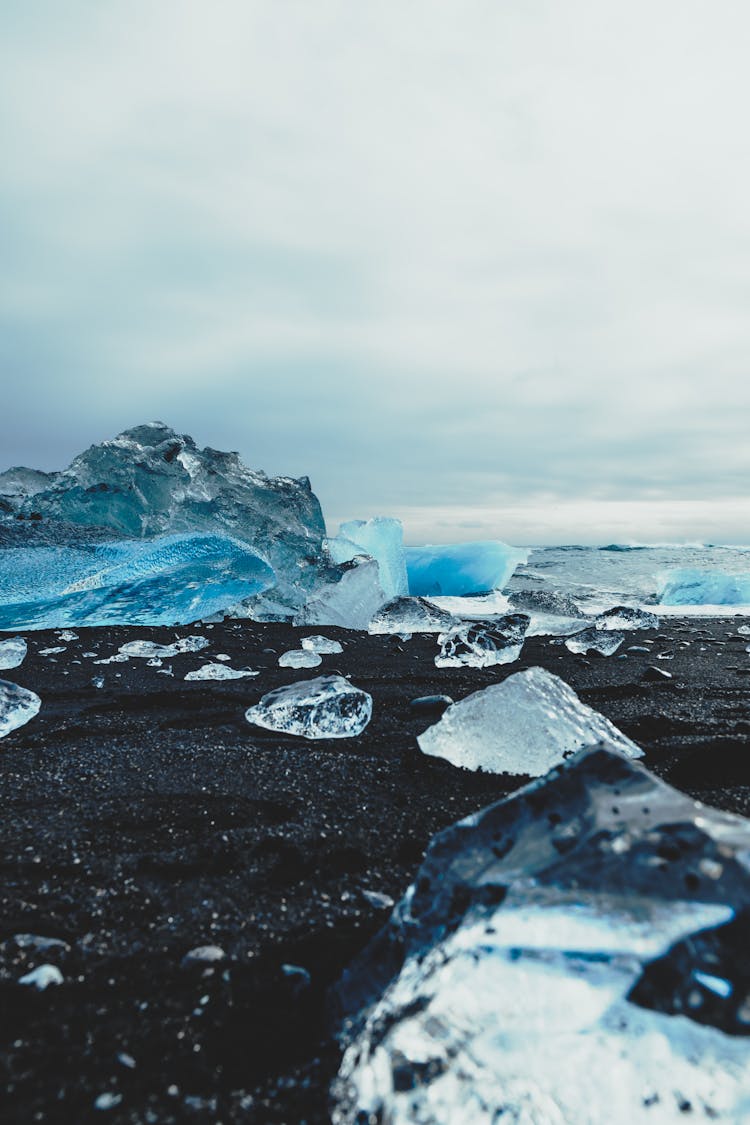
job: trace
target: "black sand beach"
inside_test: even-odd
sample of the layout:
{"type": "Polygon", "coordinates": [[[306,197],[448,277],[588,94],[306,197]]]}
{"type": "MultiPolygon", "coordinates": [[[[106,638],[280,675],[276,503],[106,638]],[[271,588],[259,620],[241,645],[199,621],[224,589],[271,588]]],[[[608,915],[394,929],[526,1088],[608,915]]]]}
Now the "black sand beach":
{"type": "Polygon", "coordinates": [[[750,815],[750,658],[736,618],[664,621],[658,633],[630,633],[622,649],[627,659],[575,656],[546,637],[529,639],[517,664],[481,671],[435,669],[435,637],[415,635],[409,642],[357,633],[238,622],[178,629],[79,629],[77,641],[63,642],[56,633],[28,633],[29,654],[21,667],[0,675],[37,692],[44,702],[37,718],[0,741],[0,1066],[3,1122],[327,1122],[328,1088],[339,1059],[324,1016],[327,988],[388,917],[387,899],[403,894],[433,833],[524,783],[522,779],[473,774],[420,754],[414,737],[438,717],[410,707],[413,698],[443,692],[457,699],[528,666],[542,665],[565,679],[583,698],[644,748],[646,766],[691,796],[727,810],[750,815]],[[250,727],[243,711],[275,686],[337,670],[374,696],[373,721],[359,739],[310,742],[250,727]],[[97,666],[83,652],[106,658],[135,636],[165,642],[196,632],[210,638],[211,648],[164,661],[173,677],[140,660],[97,666]],[[342,642],[344,654],[324,657],[320,670],[280,670],[277,656],[317,630],[342,642]],[[183,682],[184,674],[223,653],[233,666],[259,669],[258,678],[232,682],[183,682]],[[40,992],[16,983],[25,972],[46,961],[60,966],[65,983],[40,992]],[[227,956],[211,966],[182,964],[189,950],[218,945],[227,956]],[[642,679],[649,665],[664,668],[673,677],[660,683],[642,679]],[[46,951],[16,934],[61,940],[46,951]],[[41,657],[38,650],[64,645],[65,652],[41,657]],[[628,652],[628,646],[646,644],[652,652],[628,652]]]}

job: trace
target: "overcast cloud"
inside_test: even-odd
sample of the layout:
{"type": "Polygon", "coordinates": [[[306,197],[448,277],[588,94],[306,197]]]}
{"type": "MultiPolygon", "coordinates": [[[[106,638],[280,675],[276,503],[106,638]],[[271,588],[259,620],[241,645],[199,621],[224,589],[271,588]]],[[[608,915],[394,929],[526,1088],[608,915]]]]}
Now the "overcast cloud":
{"type": "Polygon", "coordinates": [[[0,363],[0,468],[19,463],[58,469],[82,448],[143,420],[160,418],[204,444],[239,450],[251,466],[311,477],[330,522],[384,511],[403,516],[411,540],[499,536],[518,542],[695,539],[749,543],[750,395],[750,66],[750,8],[744,0],[459,0],[454,1],[238,0],[96,2],[5,0],[0,17],[0,363]]]}

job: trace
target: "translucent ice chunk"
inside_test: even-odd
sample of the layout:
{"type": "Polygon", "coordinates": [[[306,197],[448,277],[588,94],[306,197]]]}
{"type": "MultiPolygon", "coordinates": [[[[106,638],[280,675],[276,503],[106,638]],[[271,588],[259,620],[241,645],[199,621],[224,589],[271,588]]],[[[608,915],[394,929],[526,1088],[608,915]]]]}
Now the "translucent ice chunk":
{"type": "Polygon", "coordinates": [[[444,758],[458,766],[494,773],[540,776],[583,747],[605,739],[631,757],[641,757],[642,751],[607,719],[583,703],[566,683],[555,675],[537,667],[513,674],[503,681],[476,692],[447,708],[438,722],[417,737],[420,748],[426,754],[444,758]]]}
{"type": "Polygon", "coordinates": [[[517,566],[528,559],[528,551],[513,547],[499,541],[476,541],[458,544],[430,545],[422,547],[407,547],[406,555],[409,589],[410,594],[419,596],[444,595],[471,595],[500,590],[506,585],[517,566]]]}
{"type": "Polygon", "coordinates": [[[60,970],[57,966],[50,964],[43,964],[18,979],[18,983],[25,986],[31,986],[35,988],[39,991],[43,991],[51,985],[59,985],[63,983],[63,976],[60,970]]]}
{"type": "Polygon", "coordinates": [[[41,698],[33,692],[8,681],[0,680],[0,737],[4,736],[13,730],[27,723],[39,712],[41,705],[41,698]]]}
{"type": "Polygon", "coordinates": [[[59,628],[72,625],[113,625],[118,624],[173,625],[193,622],[274,584],[272,568],[247,545],[224,536],[191,534],[182,536],[165,536],[155,540],[89,544],[79,546],[15,548],[0,550],[0,629],[27,628],[59,628]]]}
{"type": "Polygon", "coordinates": [[[27,654],[27,642],[22,637],[15,637],[5,640],[0,640],[0,669],[10,669],[20,666],[27,654]]]}
{"type": "Polygon", "coordinates": [[[313,635],[302,638],[301,645],[303,649],[313,653],[326,654],[338,654],[343,652],[342,645],[338,641],[319,635],[313,635]]]}
{"type": "Polygon", "coordinates": [[[594,623],[596,628],[600,630],[631,630],[659,628],[659,619],[654,613],[635,607],[617,606],[597,616],[594,623]]]}
{"type": "Polygon", "coordinates": [[[536,1125],[673,1125],[692,1116],[735,1124],[746,1120],[750,1098],[750,1040],[747,1022],[747,949],[750,942],[750,824],[696,803],[606,747],[586,750],[539,781],[441,832],[431,843],[416,878],[384,928],[346,974],[337,991],[341,1010],[358,1016],[341,1031],[346,1049],[334,1091],[333,1125],[370,1121],[399,1125],[450,1123],[536,1125]]]}
{"type": "Polygon", "coordinates": [[[322,659],[319,653],[303,649],[298,650],[291,650],[284,653],[278,658],[278,663],[280,667],[297,668],[310,668],[318,666],[322,663],[322,659]]]}
{"type": "Polygon", "coordinates": [[[196,635],[192,635],[177,640],[170,644],[161,644],[146,640],[134,640],[126,643],[119,648],[119,653],[129,657],[144,658],[149,659],[156,658],[160,659],[174,656],[179,654],[197,652],[209,647],[210,642],[207,638],[196,635]]]}
{"type": "Polygon", "coordinates": [[[321,583],[293,619],[293,625],[337,626],[355,630],[366,629],[370,620],[386,599],[380,585],[378,564],[374,560],[360,558],[343,565],[337,581],[321,583]]]}
{"type": "Polygon", "coordinates": [[[425,598],[411,596],[391,600],[379,609],[369,622],[368,631],[372,634],[397,634],[421,632],[444,632],[455,623],[455,618],[448,612],[425,598]]]}
{"type": "Polygon", "coordinates": [[[372,714],[372,697],[354,686],[342,676],[333,675],[300,682],[279,688],[267,694],[245,713],[249,722],[268,729],[311,739],[344,738],[360,735],[369,722],[372,714]]]}
{"type": "Polygon", "coordinates": [[[187,673],[184,678],[187,681],[207,680],[212,681],[242,679],[259,675],[259,671],[247,670],[236,670],[222,663],[207,663],[198,668],[187,673]]]}
{"type": "Polygon", "coordinates": [[[367,521],[355,520],[340,524],[339,537],[327,541],[326,545],[333,562],[340,563],[351,560],[357,555],[365,554],[378,562],[380,583],[385,595],[390,598],[405,595],[409,592],[406,568],[406,558],[403,543],[403,529],[400,520],[386,517],[376,517],[367,521]]]}
{"type": "Polygon", "coordinates": [[[594,650],[604,656],[611,656],[616,652],[625,639],[625,633],[605,628],[590,627],[567,637],[564,643],[571,653],[584,654],[594,650]]]}
{"type": "Polygon", "coordinates": [[[744,573],[734,574],[694,569],[676,569],[663,576],[659,598],[659,602],[665,605],[750,605],[750,574],[744,573]]]}
{"type": "Polygon", "coordinates": [[[436,667],[460,667],[465,666],[481,668],[514,662],[520,655],[530,618],[523,614],[513,614],[491,621],[472,621],[458,622],[438,637],[440,652],[435,658],[436,667]]]}

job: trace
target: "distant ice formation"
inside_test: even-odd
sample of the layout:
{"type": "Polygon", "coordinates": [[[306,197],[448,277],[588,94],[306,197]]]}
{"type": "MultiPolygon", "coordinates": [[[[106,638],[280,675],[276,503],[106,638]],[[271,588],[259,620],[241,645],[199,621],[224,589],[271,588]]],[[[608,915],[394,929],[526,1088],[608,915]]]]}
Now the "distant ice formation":
{"type": "Polygon", "coordinates": [[[734,574],[694,569],[676,569],[663,576],[658,602],[668,606],[713,605],[750,605],[750,573],[743,574],[739,573],[734,574]]]}
{"type": "Polygon", "coordinates": [[[443,758],[462,768],[515,775],[540,776],[584,747],[605,740],[630,757],[642,757],[641,749],[617,729],[610,721],[581,701],[570,686],[553,674],[538,666],[511,675],[500,683],[491,685],[453,704],[445,710],[439,721],[418,736],[418,743],[423,753],[443,758]]]}
{"type": "Polygon", "coordinates": [[[487,593],[504,587],[519,564],[526,561],[528,552],[497,541],[477,541],[463,543],[405,548],[409,593],[418,596],[432,596],[437,595],[460,596],[487,593]]]}
{"type": "Polygon", "coordinates": [[[17,547],[0,550],[0,629],[44,629],[71,626],[98,626],[123,624],[162,625],[185,624],[210,615],[271,586],[275,577],[269,565],[244,543],[222,535],[193,533],[161,536],[151,540],[133,540],[54,547],[17,547]]]}
{"type": "Polygon", "coordinates": [[[345,1051],[334,1087],[333,1125],[469,1122],[484,1125],[506,1121],[526,1125],[674,1125],[694,1118],[735,1124],[747,1120],[750,1107],[750,960],[750,823],[696,803],[606,746],[585,750],[549,775],[437,835],[430,845],[414,883],[394,909],[390,921],[350,969],[337,989],[341,1012],[353,1018],[342,1029],[345,1051]]]}
{"type": "Polygon", "coordinates": [[[263,696],[258,704],[245,711],[248,722],[268,729],[310,739],[347,738],[359,735],[369,723],[372,713],[372,697],[341,676],[331,675],[283,686],[263,696]]]}

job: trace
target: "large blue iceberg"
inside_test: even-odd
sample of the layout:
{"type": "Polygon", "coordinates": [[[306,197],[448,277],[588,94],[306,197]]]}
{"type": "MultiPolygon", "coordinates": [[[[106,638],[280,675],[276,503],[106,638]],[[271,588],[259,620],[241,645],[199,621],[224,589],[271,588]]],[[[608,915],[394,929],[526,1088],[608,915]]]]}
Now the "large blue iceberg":
{"type": "Polygon", "coordinates": [[[416,596],[466,596],[500,590],[506,585],[517,566],[527,560],[528,552],[499,541],[476,541],[463,543],[406,548],[406,558],[409,593],[416,596]]]}
{"type": "Polygon", "coordinates": [[[0,629],[8,630],[132,624],[157,626],[189,623],[222,611],[233,604],[267,589],[276,581],[272,567],[246,544],[225,535],[197,534],[161,536],[151,540],[127,540],[56,547],[43,546],[10,548],[0,551],[0,629]]]}
{"type": "Polygon", "coordinates": [[[327,540],[326,545],[331,560],[338,565],[347,562],[364,553],[378,563],[380,588],[389,599],[409,594],[402,524],[398,519],[379,516],[366,521],[354,520],[341,524],[338,537],[327,540]]]}
{"type": "Polygon", "coordinates": [[[750,605],[750,573],[738,573],[734,574],[717,571],[707,571],[695,569],[677,569],[667,573],[663,579],[658,601],[664,605],[750,605]]]}

